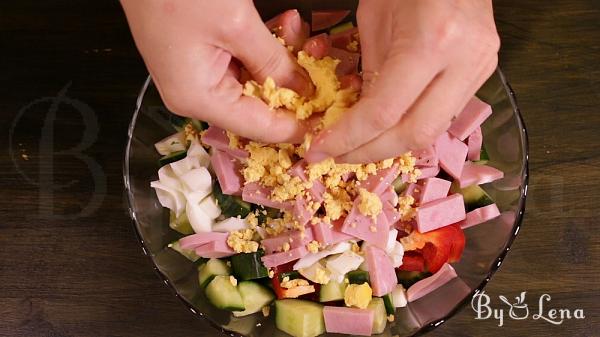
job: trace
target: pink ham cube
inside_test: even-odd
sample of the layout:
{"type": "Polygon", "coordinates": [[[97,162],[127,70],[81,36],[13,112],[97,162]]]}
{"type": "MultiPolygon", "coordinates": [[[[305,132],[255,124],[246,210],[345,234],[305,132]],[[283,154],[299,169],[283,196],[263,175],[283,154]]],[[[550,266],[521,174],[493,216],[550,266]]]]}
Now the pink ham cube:
{"type": "Polygon", "coordinates": [[[198,256],[206,258],[221,258],[231,256],[236,253],[227,245],[226,241],[213,241],[208,243],[207,243],[196,248],[195,252],[198,256]]]}
{"type": "Polygon", "coordinates": [[[393,185],[391,185],[392,183],[399,174],[398,164],[391,167],[378,171],[377,174],[369,176],[368,178],[363,181],[356,182],[357,187],[365,188],[370,192],[375,194],[380,195],[393,185]]]}
{"type": "Polygon", "coordinates": [[[415,183],[412,183],[407,186],[407,188],[402,192],[401,196],[412,196],[415,200],[415,201],[420,199],[421,189],[420,185],[415,183]]]}
{"type": "Polygon", "coordinates": [[[325,328],[328,333],[336,333],[353,335],[370,336],[372,335],[373,324],[374,320],[374,311],[369,309],[363,309],[343,307],[325,306],[323,309],[323,313],[325,324],[325,328]]]}
{"type": "Polygon", "coordinates": [[[369,245],[366,249],[366,261],[369,269],[370,281],[374,296],[383,296],[393,291],[397,284],[397,277],[391,260],[388,256],[385,251],[374,246],[369,245]]]}
{"type": "Polygon", "coordinates": [[[289,169],[288,170],[288,174],[293,177],[299,177],[302,181],[307,182],[308,178],[305,171],[307,165],[306,160],[302,159],[298,161],[289,169]]]}
{"type": "Polygon", "coordinates": [[[468,150],[467,159],[472,161],[476,161],[480,160],[481,151],[483,144],[483,137],[481,127],[478,127],[467,139],[468,150]]]}
{"type": "Polygon", "coordinates": [[[407,298],[409,302],[413,302],[437,289],[450,281],[457,276],[457,275],[453,267],[446,263],[442,267],[438,272],[429,277],[419,281],[410,287],[407,291],[407,298]]]}
{"type": "Polygon", "coordinates": [[[439,161],[440,166],[451,176],[457,180],[461,175],[468,151],[467,145],[447,132],[445,132],[436,140],[435,145],[436,152],[438,153],[439,161]]]}
{"type": "Polygon", "coordinates": [[[308,250],[303,246],[298,247],[285,252],[281,252],[267,255],[263,256],[261,259],[266,268],[271,268],[276,267],[299,259],[303,257],[308,254],[308,250]]]}
{"type": "Polygon", "coordinates": [[[467,104],[463,110],[454,120],[448,130],[448,132],[460,140],[463,141],[470,135],[493,113],[490,105],[482,101],[476,97],[473,97],[467,104]]]}
{"type": "Polygon", "coordinates": [[[275,208],[283,210],[293,210],[293,203],[289,202],[282,202],[274,201],[270,199],[271,191],[269,188],[264,187],[257,183],[249,183],[244,186],[242,190],[242,198],[244,201],[260,205],[267,207],[275,208]]]}
{"type": "Polygon", "coordinates": [[[501,171],[493,167],[485,165],[477,164],[470,162],[466,162],[462,174],[458,179],[461,189],[475,184],[479,185],[495,181],[504,177],[504,173],[501,171]]]}
{"type": "Polygon", "coordinates": [[[332,224],[332,225],[321,222],[312,226],[312,230],[315,240],[324,245],[330,245],[345,241],[352,240],[357,239],[353,236],[341,232],[335,227],[339,227],[332,224]]]}
{"type": "MultiPolygon", "coordinates": [[[[439,174],[440,170],[440,166],[434,166],[430,167],[417,167],[420,171],[421,174],[418,177],[418,179],[424,179],[428,178],[435,177],[439,174]]],[[[404,174],[403,176],[403,181],[404,179],[404,174]]]]}
{"type": "Polygon", "coordinates": [[[417,208],[416,221],[417,230],[422,233],[430,231],[452,224],[456,223],[466,218],[463,196],[460,194],[454,194],[445,198],[432,201],[422,205],[417,208]]]}
{"type": "Polygon", "coordinates": [[[345,219],[343,223],[340,231],[344,233],[358,238],[378,247],[385,249],[389,233],[389,222],[384,212],[381,212],[374,221],[371,217],[362,215],[358,209],[358,205],[360,202],[360,197],[355,200],[354,205],[350,213],[345,219]]]}
{"type": "Polygon", "coordinates": [[[227,153],[216,149],[211,156],[211,164],[217,177],[220,186],[223,193],[229,195],[241,195],[242,185],[243,181],[240,172],[241,166],[237,160],[234,157],[227,153]]]}
{"type": "Polygon", "coordinates": [[[248,152],[242,149],[234,149],[229,146],[229,138],[225,130],[219,128],[214,126],[210,126],[202,135],[201,139],[203,143],[221,151],[226,152],[236,158],[243,159],[248,157],[248,152]]]}
{"type": "Polygon", "coordinates": [[[264,250],[266,254],[271,254],[282,250],[283,246],[286,242],[290,244],[290,248],[296,248],[305,246],[309,242],[313,240],[313,234],[310,230],[306,230],[303,235],[300,231],[285,232],[279,235],[272,237],[266,238],[261,241],[261,245],[264,250]]]}
{"type": "Polygon", "coordinates": [[[217,241],[226,242],[227,238],[229,234],[228,233],[214,232],[204,232],[200,233],[194,234],[181,238],[179,242],[182,249],[194,249],[210,242],[217,241]]]}
{"type": "Polygon", "coordinates": [[[437,178],[428,178],[423,180],[419,184],[419,198],[417,199],[420,204],[424,204],[431,201],[443,198],[447,196],[451,186],[451,182],[443,179],[437,178]]]}
{"type": "Polygon", "coordinates": [[[415,166],[430,167],[438,166],[439,161],[438,156],[433,146],[430,146],[421,150],[413,151],[412,154],[416,159],[415,166]]]}
{"type": "Polygon", "coordinates": [[[302,226],[306,225],[311,219],[316,212],[316,210],[312,210],[308,205],[306,199],[301,196],[297,196],[294,202],[292,213],[294,215],[294,219],[302,226]]]}
{"type": "MultiPolygon", "coordinates": [[[[309,181],[305,171],[306,167],[306,161],[303,159],[294,164],[288,171],[288,175],[289,174],[293,177],[299,177],[303,182],[309,181]]],[[[326,189],[322,182],[318,180],[312,181],[312,187],[308,190],[313,200],[319,203],[323,201],[323,194],[325,193],[326,189]]]]}
{"type": "Polygon", "coordinates": [[[461,228],[464,229],[486,222],[500,216],[500,212],[496,204],[490,204],[492,205],[485,206],[474,210],[466,214],[466,219],[460,223],[461,228]]]}

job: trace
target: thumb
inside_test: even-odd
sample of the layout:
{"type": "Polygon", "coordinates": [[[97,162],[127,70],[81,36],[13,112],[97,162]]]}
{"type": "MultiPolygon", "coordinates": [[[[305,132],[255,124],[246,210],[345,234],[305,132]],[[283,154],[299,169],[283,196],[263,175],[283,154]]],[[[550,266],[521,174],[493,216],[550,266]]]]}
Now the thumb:
{"type": "Polygon", "coordinates": [[[255,9],[253,9],[246,23],[243,35],[234,37],[230,42],[229,50],[245,67],[252,75],[254,79],[262,83],[268,77],[272,77],[278,86],[289,88],[304,96],[310,95],[312,89],[312,85],[307,73],[301,68],[288,50],[274,37],[261,20],[255,9]]]}

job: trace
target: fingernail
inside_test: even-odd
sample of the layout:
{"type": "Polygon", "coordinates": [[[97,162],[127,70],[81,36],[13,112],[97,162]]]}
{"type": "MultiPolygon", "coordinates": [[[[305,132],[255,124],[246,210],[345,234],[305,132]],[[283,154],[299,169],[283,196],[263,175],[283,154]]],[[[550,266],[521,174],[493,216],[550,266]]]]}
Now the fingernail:
{"type": "Polygon", "coordinates": [[[310,163],[317,163],[329,158],[330,156],[325,153],[321,152],[312,152],[309,150],[310,151],[305,154],[305,159],[310,163]]]}
{"type": "Polygon", "coordinates": [[[294,19],[292,20],[292,24],[290,25],[293,32],[297,34],[301,33],[302,27],[302,20],[298,11],[296,10],[293,11],[294,15],[294,19]]]}

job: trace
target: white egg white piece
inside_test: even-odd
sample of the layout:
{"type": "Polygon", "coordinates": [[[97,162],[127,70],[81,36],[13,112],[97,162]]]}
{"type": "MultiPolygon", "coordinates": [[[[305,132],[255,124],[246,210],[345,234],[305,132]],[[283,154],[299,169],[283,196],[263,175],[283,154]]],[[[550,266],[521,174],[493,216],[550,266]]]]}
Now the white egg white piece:
{"type": "Polygon", "coordinates": [[[350,250],[338,255],[329,257],[326,263],[326,267],[332,274],[337,275],[344,275],[349,272],[358,269],[360,265],[364,262],[364,258],[350,250]]]}
{"type": "Polygon", "coordinates": [[[210,161],[210,157],[204,158],[200,156],[187,155],[186,157],[178,161],[176,161],[170,164],[171,167],[177,176],[183,176],[191,170],[200,168],[207,167],[210,161]]]}
{"type": "Polygon", "coordinates": [[[186,208],[186,214],[191,226],[195,233],[207,232],[211,232],[214,220],[203,211],[199,204],[188,202],[186,208]]]}
{"type": "Polygon", "coordinates": [[[401,243],[396,241],[394,245],[394,247],[391,252],[388,253],[388,255],[392,261],[393,268],[397,268],[401,266],[403,262],[404,248],[401,243]]]}
{"type": "Polygon", "coordinates": [[[159,181],[154,181],[149,185],[155,189],[157,197],[161,205],[173,211],[178,216],[184,212],[186,205],[185,197],[181,192],[171,187],[165,185],[159,181]]]}
{"type": "Polygon", "coordinates": [[[191,142],[190,146],[187,152],[187,155],[192,157],[196,157],[197,158],[200,165],[204,167],[208,167],[210,164],[210,156],[206,150],[202,145],[198,139],[199,138],[194,138],[191,142]]]}
{"type": "Polygon", "coordinates": [[[221,209],[217,204],[216,200],[215,199],[212,195],[209,195],[203,199],[199,204],[200,208],[212,219],[215,219],[221,215],[221,209]]]}
{"type": "Polygon", "coordinates": [[[186,140],[185,133],[182,131],[169,136],[154,144],[154,146],[158,153],[164,156],[169,154],[175,152],[186,150],[186,140]]]}
{"type": "Polygon", "coordinates": [[[159,181],[164,185],[182,192],[182,186],[179,178],[172,169],[170,165],[165,165],[158,170],[159,181]]]}
{"type": "MultiPolygon", "coordinates": [[[[212,230],[216,232],[228,232],[241,230],[249,228],[249,224],[243,219],[235,217],[231,217],[216,223],[213,225],[212,230]]],[[[257,229],[261,227],[257,227],[257,229]]],[[[261,228],[263,231],[265,230],[261,228]]]]}
{"type": "Polygon", "coordinates": [[[310,266],[306,268],[302,268],[297,271],[303,276],[303,277],[312,282],[321,284],[325,284],[325,280],[321,279],[319,275],[325,276],[328,282],[330,277],[330,273],[323,265],[319,260],[317,262],[310,266]],[[321,274],[317,271],[322,270],[321,274]]]}
{"type": "Polygon", "coordinates": [[[400,307],[404,307],[406,306],[408,301],[407,302],[406,292],[404,288],[401,284],[398,284],[392,292],[391,294],[393,303],[396,308],[400,307]]]}
{"type": "Polygon", "coordinates": [[[329,248],[323,250],[316,253],[310,253],[298,260],[293,266],[293,270],[298,270],[302,268],[307,268],[315,263],[319,260],[324,258],[330,255],[343,253],[343,252],[351,249],[352,245],[348,242],[341,242],[336,244],[329,248]]]}
{"type": "MultiPolygon", "coordinates": [[[[203,194],[200,192],[205,192],[208,196],[212,191],[212,178],[209,171],[205,167],[201,167],[196,169],[193,169],[181,176],[180,175],[180,179],[185,191],[190,193],[203,194]]],[[[201,201],[203,198],[201,199],[196,201],[201,201]]]]}
{"type": "Polygon", "coordinates": [[[395,245],[397,236],[398,234],[398,230],[396,229],[392,229],[389,231],[388,240],[388,241],[386,245],[386,249],[385,249],[388,254],[393,250],[395,245]]]}

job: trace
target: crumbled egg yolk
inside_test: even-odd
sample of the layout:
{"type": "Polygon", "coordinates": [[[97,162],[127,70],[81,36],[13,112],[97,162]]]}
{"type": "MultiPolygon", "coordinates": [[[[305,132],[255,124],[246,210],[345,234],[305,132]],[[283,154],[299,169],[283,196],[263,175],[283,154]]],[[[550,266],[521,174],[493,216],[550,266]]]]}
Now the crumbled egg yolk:
{"type": "Polygon", "coordinates": [[[315,275],[315,282],[321,284],[328,284],[330,281],[330,277],[327,270],[319,266],[320,267],[317,267],[315,275]]]}
{"type": "Polygon", "coordinates": [[[309,282],[307,280],[303,279],[294,279],[290,280],[289,277],[285,277],[280,284],[281,288],[289,289],[301,286],[309,286],[309,282]]]}
{"type": "Polygon", "coordinates": [[[186,123],[183,130],[185,137],[185,138],[187,141],[191,141],[195,140],[198,136],[198,132],[194,126],[190,123],[186,123]]]}
{"type": "Polygon", "coordinates": [[[231,248],[237,253],[249,253],[256,252],[259,247],[259,243],[252,240],[255,232],[253,229],[245,229],[241,230],[235,231],[230,232],[227,241],[227,245],[231,248]]]}
{"type": "Polygon", "coordinates": [[[355,40],[351,42],[345,47],[350,51],[355,52],[359,51],[358,50],[358,43],[360,43],[356,40],[355,40]]]}
{"type": "Polygon", "coordinates": [[[253,211],[246,216],[245,221],[249,224],[251,228],[256,228],[258,225],[258,218],[257,216],[253,211]]]}
{"type": "Polygon", "coordinates": [[[369,216],[373,219],[377,219],[376,218],[382,211],[382,204],[381,200],[378,195],[370,192],[363,188],[360,188],[359,191],[360,202],[358,205],[358,209],[360,213],[366,216],[369,216]]]}
{"type": "Polygon", "coordinates": [[[356,307],[362,309],[366,309],[372,299],[372,290],[368,283],[364,283],[360,285],[356,284],[349,284],[346,288],[344,294],[344,301],[346,306],[351,307],[356,307]]]}
{"type": "Polygon", "coordinates": [[[403,221],[408,221],[415,217],[416,213],[416,209],[412,207],[415,203],[415,198],[409,195],[408,195],[406,196],[400,196],[398,199],[398,211],[400,215],[400,219],[403,221]]]}
{"type": "Polygon", "coordinates": [[[312,240],[314,241],[310,241],[306,246],[307,250],[311,253],[317,253],[319,250],[320,245],[318,241],[312,240]]]}

